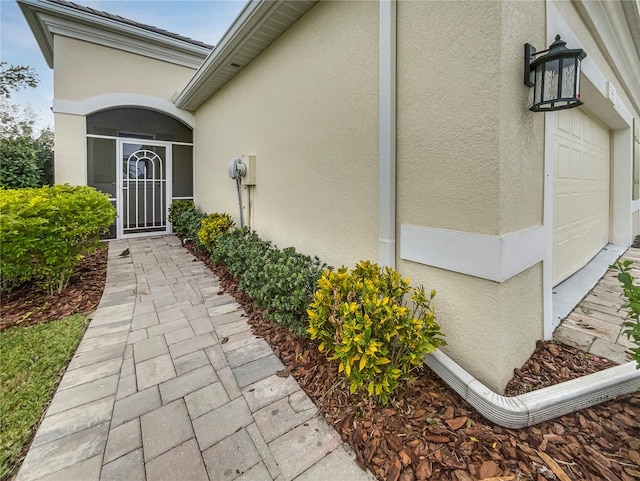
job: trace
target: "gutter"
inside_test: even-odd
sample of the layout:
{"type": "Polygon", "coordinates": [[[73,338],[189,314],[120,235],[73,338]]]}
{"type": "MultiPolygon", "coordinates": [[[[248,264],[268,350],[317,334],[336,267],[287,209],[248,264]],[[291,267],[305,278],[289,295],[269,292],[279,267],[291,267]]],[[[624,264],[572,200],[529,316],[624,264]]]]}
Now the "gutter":
{"type": "Polygon", "coordinates": [[[425,356],[425,364],[485,418],[498,425],[506,428],[515,429],[527,427],[595,405],[637,391],[640,386],[640,371],[634,361],[572,380],[517,396],[507,397],[493,392],[441,351],[438,350],[425,356]]]}

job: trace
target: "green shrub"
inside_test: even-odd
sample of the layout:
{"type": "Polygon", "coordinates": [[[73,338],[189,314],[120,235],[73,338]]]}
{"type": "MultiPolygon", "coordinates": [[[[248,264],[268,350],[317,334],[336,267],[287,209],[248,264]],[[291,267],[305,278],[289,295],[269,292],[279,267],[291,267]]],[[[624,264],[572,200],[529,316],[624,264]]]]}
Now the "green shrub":
{"type": "Polygon", "coordinates": [[[630,348],[629,352],[637,364],[637,366],[640,370],[640,286],[635,285],[635,278],[630,274],[632,261],[626,260],[624,261],[618,261],[610,267],[618,272],[617,278],[622,284],[623,290],[623,294],[626,299],[626,301],[621,308],[627,311],[630,320],[624,323],[625,330],[622,332],[637,346],[634,348],[630,348]]]}
{"type": "Polygon", "coordinates": [[[423,365],[424,355],[445,344],[431,304],[435,290],[427,297],[423,287],[410,288],[409,279],[403,280],[397,272],[390,268],[381,269],[377,264],[361,261],[352,272],[343,267],[337,271],[327,270],[320,279],[308,312],[311,338],[320,340],[319,350],[328,352],[331,360],[340,360],[339,371],[344,373],[350,381],[350,389],[352,393],[359,389],[366,389],[369,395],[374,395],[385,405],[389,397],[397,388],[401,382],[411,379],[413,370],[423,365]]]}
{"type": "Polygon", "coordinates": [[[171,222],[174,232],[184,238],[192,239],[200,246],[198,239],[198,233],[201,227],[201,220],[207,216],[197,209],[192,201],[183,201],[179,200],[173,202],[169,207],[169,222],[171,222]]]}
{"type": "Polygon", "coordinates": [[[312,258],[297,252],[292,246],[281,251],[270,242],[260,239],[257,234],[245,228],[231,231],[221,236],[213,246],[211,252],[213,262],[225,265],[231,274],[239,279],[239,288],[254,300],[257,306],[265,309],[269,317],[279,324],[285,325],[295,334],[301,336],[307,335],[306,310],[312,298],[316,283],[326,266],[316,257],[312,258]]]}
{"type": "Polygon", "coordinates": [[[42,154],[38,150],[36,141],[30,137],[25,136],[14,138],[4,138],[0,139],[0,187],[11,189],[38,187],[43,173],[39,165],[39,158],[42,154]]]}
{"type": "Polygon", "coordinates": [[[215,242],[232,227],[234,223],[229,214],[212,213],[202,219],[200,228],[197,237],[199,244],[210,252],[215,242]]]}
{"type": "Polygon", "coordinates": [[[9,290],[26,281],[33,279],[50,293],[62,291],[67,285],[77,263],[85,256],[95,251],[99,244],[99,235],[107,231],[114,221],[116,213],[107,196],[90,187],[82,186],[57,185],[49,187],[8,190],[0,189],[0,247],[2,288],[9,290]]]}

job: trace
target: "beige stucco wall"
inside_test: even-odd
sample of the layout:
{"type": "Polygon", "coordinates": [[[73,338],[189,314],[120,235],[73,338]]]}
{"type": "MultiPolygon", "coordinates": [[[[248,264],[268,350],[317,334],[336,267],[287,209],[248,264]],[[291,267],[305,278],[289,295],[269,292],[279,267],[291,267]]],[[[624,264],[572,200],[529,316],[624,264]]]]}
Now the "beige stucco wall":
{"type": "MultiPolygon", "coordinates": [[[[398,181],[398,225],[407,224],[497,236],[541,225],[543,208],[543,174],[544,118],[526,110],[529,89],[522,83],[522,45],[527,42],[544,44],[544,4],[540,2],[399,2],[398,7],[398,181]]],[[[436,310],[449,344],[444,350],[459,363],[491,388],[501,390],[512,375],[512,371],[526,360],[543,334],[542,269],[541,263],[502,283],[477,278],[399,259],[397,268],[415,282],[437,290],[436,310]]]]}
{"type": "MultiPolygon", "coordinates": [[[[193,69],[63,36],[55,35],[54,40],[54,99],[77,102],[101,95],[117,93],[140,94],[159,98],[168,101],[174,93],[182,88],[194,73],[193,69]]],[[[86,122],[84,116],[56,113],[54,118],[55,126],[55,181],[59,183],[86,184],[86,122]]]]}
{"type": "Polygon", "coordinates": [[[55,135],[54,139],[55,143],[55,167],[54,174],[56,183],[68,183],[72,185],[87,185],[86,138],[86,121],[84,116],[72,115],[57,113],[54,115],[55,135]]]}
{"type": "MultiPolygon", "coordinates": [[[[235,182],[227,177],[227,162],[232,156],[257,155],[257,183],[251,194],[251,225],[264,238],[272,240],[281,247],[292,245],[305,253],[319,256],[325,261],[336,266],[343,264],[352,265],[359,259],[377,259],[378,172],[378,5],[374,2],[329,2],[317,4],[270,47],[196,111],[195,148],[195,195],[198,205],[205,211],[227,212],[239,217],[235,182]]],[[[243,192],[244,202],[247,207],[247,193],[243,192]]]]}
{"type": "Polygon", "coordinates": [[[636,210],[632,215],[632,223],[633,235],[636,236],[640,235],[640,210],[636,210]]]}
{"type": "Polygon", "coordinates": [[[158,97],[167,100],[177,91],[181,90],[194,73],[193,69],[112,48],[57,35],[54,38],[54,98],[59,99],[78,101],[99,95],[110,93],[136,93],[158,97]]]}

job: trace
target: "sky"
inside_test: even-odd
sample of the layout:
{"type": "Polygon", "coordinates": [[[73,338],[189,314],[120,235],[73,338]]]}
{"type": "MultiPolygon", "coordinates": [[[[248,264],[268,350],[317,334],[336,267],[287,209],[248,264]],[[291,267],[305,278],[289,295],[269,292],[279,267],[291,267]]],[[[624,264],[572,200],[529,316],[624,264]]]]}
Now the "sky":
{"type": "MultiPolygon", "coordinates": [[[[142,23],[151,25],[210,44],[215,45],[245,5],[246,0],[192,0],[186,1],[164,0],[73,0],[76,3],[122,16],[142,23]]],[[[53,101],[53,72],[48,66],[15,0],[0,0],[0,59],[11,65],[28,65],[35,70],[41,82],[35,89],[23,90],[12,95],[13,100],[23,105],[30,104],[39,118],[36,125],[40,128],[53,125],[53,115],[51,108],[53,101]]]]}

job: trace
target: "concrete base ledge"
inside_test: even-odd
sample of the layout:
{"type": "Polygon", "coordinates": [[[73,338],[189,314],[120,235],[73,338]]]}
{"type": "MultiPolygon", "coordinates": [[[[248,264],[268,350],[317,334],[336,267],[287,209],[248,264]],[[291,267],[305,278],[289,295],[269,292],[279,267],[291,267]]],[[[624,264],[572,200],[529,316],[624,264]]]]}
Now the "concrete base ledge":
{"type": "Polygon", "coordinates": [[[503,427],[516,429],[530,426],[604,402],[636,391],[640,386],[640,371],[636,367],[635,362],[631,362],[552,386],[517,396],[507,397],[493,392],[440,350],[425,356],[425,364],[488,420],[503,427]]]}

